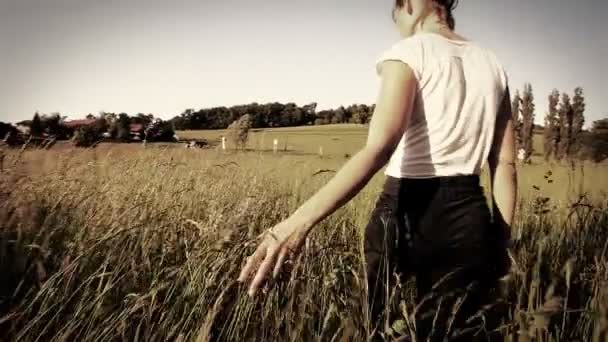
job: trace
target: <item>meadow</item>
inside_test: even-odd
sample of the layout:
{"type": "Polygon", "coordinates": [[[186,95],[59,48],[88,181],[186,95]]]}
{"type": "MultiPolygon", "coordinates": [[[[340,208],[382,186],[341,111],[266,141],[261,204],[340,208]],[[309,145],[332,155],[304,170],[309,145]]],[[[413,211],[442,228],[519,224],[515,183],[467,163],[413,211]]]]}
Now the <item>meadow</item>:
{"type": "MultiPolygon", "coordinates": [[[[366,126],[341,125],[252,131],[247,151],[223,151],[216,146],[223,131],[178,132],[180,138],[204,138],[214,142],[216,148],[188,150],[177,144],[102,144],[91,150],[58,145],[49,150],[5,150],[0,180],[0,340],[44,341],[365,341],[372,332],[367,319],[362,234],[384,178],[380,171],[361,193],[318,226],[290,271],[271,283],[260,297],[250,299],[245,287],[235,282],[245,257],[254,250],[257,234],[284,219],[320,187],[365,143],[366,126]],[[272,141],[279,138],[279,152],[272,153],[272,141]]],[[[520,198],[514,228],[513,270],[501,289],[509,310],[501,331],[505,341],[608,341],[608,166],[581,162],[576,164],[546,163],[537,155],[531,165],[518,165],[520,198]],[[559,304],[557,309],[545,306],[548,301],[559,304]]],[[[391,311],[396,319],[383,329],[387,340],[410,331],[415,308],[411,282],[396,287],[391,311]]],[[[487,171],[482,182],[488,190],[487,171]]]]}

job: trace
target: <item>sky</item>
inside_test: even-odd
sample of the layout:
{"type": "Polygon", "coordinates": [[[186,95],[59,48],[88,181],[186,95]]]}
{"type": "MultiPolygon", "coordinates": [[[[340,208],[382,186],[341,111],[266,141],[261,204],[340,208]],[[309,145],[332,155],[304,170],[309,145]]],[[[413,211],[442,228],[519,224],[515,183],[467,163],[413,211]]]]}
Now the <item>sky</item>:
{"type": "MultiPolygon", "coordinates": [[[[0,121],[14,122],[31,118],[34,112],[46,113],[59,112],[73,119],[103,112],[150,113],[167,120],[190,108],[196,109],[249,103],[294,102],[301,106],[315,101],[320,109],[360,103],[373,104],[380,84],[373,65],[381,53],[400,38],[390,18],[391,0],[20,0],[0,0],[0,121]]],[[[524,81],[532,84],[536,100],[536,121],[541,123],[547,107],[547,97],[553,88],[572,95],[575,87],[582,86],[585,92],[587,124],[608,116],[607,64],[608,58],[608,2],[604,0],[462,0],[454,13],[459,34],[494,51],[507,70],[512,91],[523,88],[524,81]]]]}

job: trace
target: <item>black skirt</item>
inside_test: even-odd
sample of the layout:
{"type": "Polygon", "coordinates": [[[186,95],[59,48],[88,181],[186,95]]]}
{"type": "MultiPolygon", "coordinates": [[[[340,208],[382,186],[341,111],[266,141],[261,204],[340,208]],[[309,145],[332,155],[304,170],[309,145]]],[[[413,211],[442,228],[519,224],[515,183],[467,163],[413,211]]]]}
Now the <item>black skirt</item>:
{"type": "Polygon", "coordinates": [[[506,253],[506,244],[498,239],[499,234],[493,226],[491,214],[478,175],[468,175],[422,179],[395,178],[388,176],[365,230],[364,252],[366,257],[369,298],[372,322],[377,324],[385,311],[388,297],[387,289],[393,288],[397,276],[404,280],[409,276],[415,276],[419,309],[416,313],[416,334],[420,340],[443,341],[446,335],[450,336],[449,340],[483,340],[491,328],[487,326],[489,319],[480,310],[492,301],[492,292],[499,276],[497,269],[506,253]],[[468,319],[477,314],[479,319],[468,319]]]}

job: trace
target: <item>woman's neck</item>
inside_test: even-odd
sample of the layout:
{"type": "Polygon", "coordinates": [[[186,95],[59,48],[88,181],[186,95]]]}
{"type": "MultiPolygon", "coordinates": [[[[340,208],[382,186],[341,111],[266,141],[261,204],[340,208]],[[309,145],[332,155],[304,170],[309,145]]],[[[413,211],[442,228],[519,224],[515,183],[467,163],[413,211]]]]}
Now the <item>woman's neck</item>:
{"type": "Polygon", "coordinates": [[[441,35],[449,39],[456,40],[467,40],[466,38],[456,33],[448,27],[447,23],[441,21],[437,18],[429,18],[429,20],[421,25],[415,33],[433,33],[441,35]]]}

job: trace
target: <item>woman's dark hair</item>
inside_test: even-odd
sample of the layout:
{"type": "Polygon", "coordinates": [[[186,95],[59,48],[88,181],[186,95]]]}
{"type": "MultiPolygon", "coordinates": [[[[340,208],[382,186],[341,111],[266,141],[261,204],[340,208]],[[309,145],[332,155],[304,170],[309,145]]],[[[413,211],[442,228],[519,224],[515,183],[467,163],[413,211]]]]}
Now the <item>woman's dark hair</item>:
{"type": "MultiPolygon", "coordinates": [[[[446,20],[449,27],[452,31],[455,27],[455,20],[453,14],[453,10],[458,6],[458,0],[432,0],[438,5],[444,8],[446,16],[446,20]]],[[[405,0],[395,0],[395,8],[403,8],[405,0]]]]}

